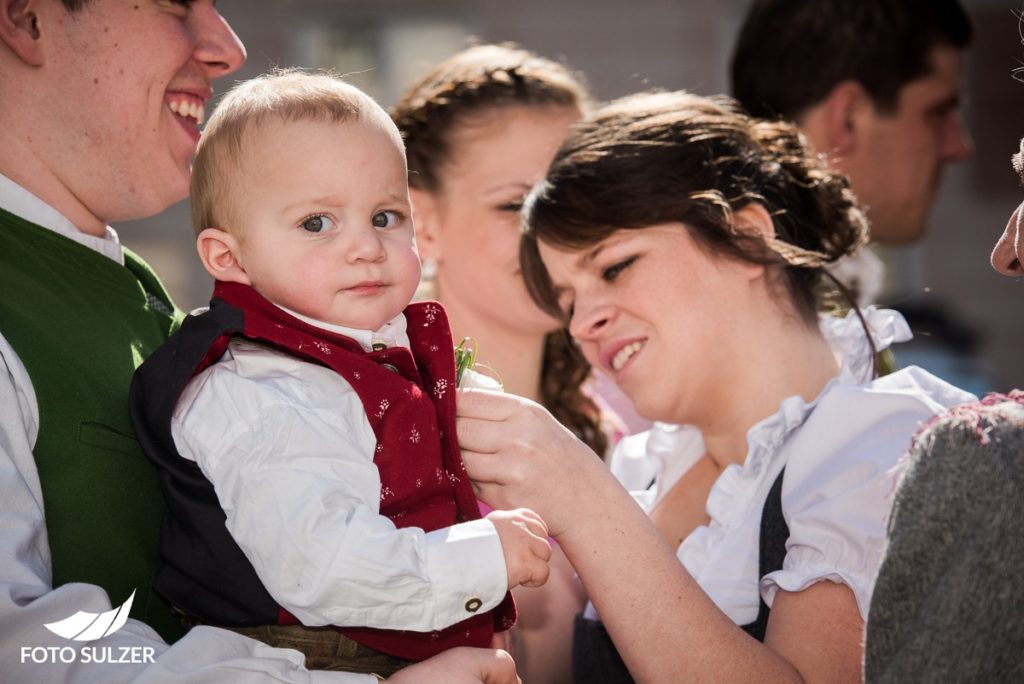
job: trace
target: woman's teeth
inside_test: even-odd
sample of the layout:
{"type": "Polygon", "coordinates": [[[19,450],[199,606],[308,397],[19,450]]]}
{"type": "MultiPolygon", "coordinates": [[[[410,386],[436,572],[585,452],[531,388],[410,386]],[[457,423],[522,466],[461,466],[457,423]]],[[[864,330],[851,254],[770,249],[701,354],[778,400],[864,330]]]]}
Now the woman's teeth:
{"type": "Polygon", "coordinates": [[[613,357],[611,364],[613,370],[616,371],[620,370],[631,357],[643,347],[644,343],[643,341],[637,341],[624,347],[613,357]]]}
{"type": "Polygon", "coordinates": [[[203,105],[194,101],[180,100],[171,100],[168,105],[172,112],[180,116],[193,118],[197,124],[202,124],[205,119],[205,110],[203,105]]]}

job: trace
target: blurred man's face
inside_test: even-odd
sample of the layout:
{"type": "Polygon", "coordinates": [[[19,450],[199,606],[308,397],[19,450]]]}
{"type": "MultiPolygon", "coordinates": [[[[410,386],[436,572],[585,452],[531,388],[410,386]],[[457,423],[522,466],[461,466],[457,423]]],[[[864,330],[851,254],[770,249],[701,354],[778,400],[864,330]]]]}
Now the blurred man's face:
{"type": "Polygon", "coordinates": [[[906,84],[900,92],[897,108],[892,113],[874,112],[864,121],[858,146],[843,162],[843,169],[850,177],[854,190],[867,209],[872,225],[872,241],[880,244],[897,245],[912,243],[923,237],[929,225],[930,215],[945,165],[965,159],[972,151],[972,144],[959,110],[963,90],[959,52],[951,46],[936,46],[931,53],[932,72],[906,84]]]}

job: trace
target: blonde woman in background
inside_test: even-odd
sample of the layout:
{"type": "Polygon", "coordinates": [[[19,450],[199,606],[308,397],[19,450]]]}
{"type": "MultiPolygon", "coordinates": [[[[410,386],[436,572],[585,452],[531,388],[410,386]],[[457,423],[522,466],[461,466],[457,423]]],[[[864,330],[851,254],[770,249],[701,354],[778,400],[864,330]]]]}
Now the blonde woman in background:
{"type": "MultiPolygon", "coordinates": [[[[519,267],[520,210],[525,195],[544,175],[559,145],[588,107],[589,95],[581,80],[563,65],[508,45],[482,45],[469,48],[442,62],[406,92],[391,112],[406,142],[418,245],[433,298],[440,300],[447,310],[455,341],[469,336],[477,342],[481,361],[494,370],[508,392],[539,402],[599,456],[607,452],[610,430],[593,400],[581,388],[589,376],[589,365],[572,348],[557,319],[539,309],[529,298],[519,267]]],[[[566,564],[559,573],[557,559],[547,587],[516,593],[521,618],[513,637],[513,652],[521,675],[526,682],[561,681],[568,673],[546,672],[547,681],[533,668],[556,658],[551,649],[567,649],[571,633],[571,613],[566,621],[556,602],[581,606],[574,577],[566,564]]]]}

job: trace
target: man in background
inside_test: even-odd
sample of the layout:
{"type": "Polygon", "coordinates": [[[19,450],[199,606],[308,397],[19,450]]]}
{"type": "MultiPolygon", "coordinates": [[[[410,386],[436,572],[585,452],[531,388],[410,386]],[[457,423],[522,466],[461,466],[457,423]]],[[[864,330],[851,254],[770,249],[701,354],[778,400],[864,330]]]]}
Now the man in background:
{"type": "MultiPolygon", "coordinates": [[[[959,110],[963,95],[962,57],[972,38],[971,21],[958,0],[753,0],[733,51],[730,70],[733,97],[754,117],[792,120],[803,130],[813,148],[848,177],[870,220],[872,244],[893,247],[914,245],[925,237],[945,166],[968,158],[973,146],[959,110]]],[[[976,336],[934,302],[907,302],[900,307],[914,330],[925,335],[895,350],[899,360],[916,362],[976,392],[988,389],[971,383],[984,382],[970,360],[976,336]]],[[[882,293],[884,270],[880,260],[867,249],[857,259],[840,263],[833,273],[851,288],[862,305],[874,303],[882,293]]]]}
{"type": "Polygon", "coordinates": [[[834,167],[849,177],[871,220],[873,242],[888,246],[910,245],[924,237],[945,165],[966,159],[973,149],[959,109],[963,90],[960,57],[971,41],[971,23],[957,0],[755,0],[749,10],[731,61],[732,95],[755,117],[788,119],[798,124],[817,152],[825,154],[834,167]]]}

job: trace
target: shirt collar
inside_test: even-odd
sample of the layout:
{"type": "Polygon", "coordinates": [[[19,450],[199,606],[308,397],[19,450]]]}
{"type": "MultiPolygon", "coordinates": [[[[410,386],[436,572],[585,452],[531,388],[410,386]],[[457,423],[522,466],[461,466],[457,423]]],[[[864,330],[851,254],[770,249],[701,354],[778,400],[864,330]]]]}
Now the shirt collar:
{"type": "Polygon", "coordinates": [[[274,304],[279,308],[294,317],[313,326],[354,340],[359,343],[363,350],[369,352],[374,350],[374,344],[382,344],[388,347],[409,347],[410,343],[406,330],[406,317],[401,313],[376,331],[372,331],[327,323],[301,314],[282,306],[274,304]]]}
{"type": "Polygon", "coordinates": [[[0,173],[0,207],[19,217],[70,239],[111,259],[124,266],[124,254],[116,230],[106,225],[104,238],[87,234],[79,230],[61,213],[44,201],[11,179],[0,173]]]}

